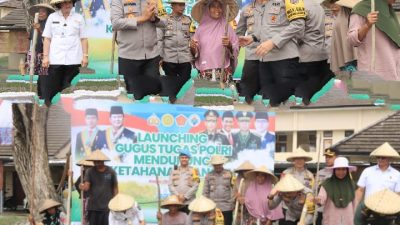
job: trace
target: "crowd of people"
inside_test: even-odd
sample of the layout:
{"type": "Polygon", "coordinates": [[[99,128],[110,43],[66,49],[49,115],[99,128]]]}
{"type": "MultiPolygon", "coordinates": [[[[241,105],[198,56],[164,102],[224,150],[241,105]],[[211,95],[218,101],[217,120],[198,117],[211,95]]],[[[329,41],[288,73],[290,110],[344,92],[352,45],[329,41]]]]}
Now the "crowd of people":
{"type": "MultiPolygon", "coordinates": [[[[249,160],[244,162],[233,172],[224,168],[227,158],[220,155],[211,155],[209,163],[214,169],[205,175],[203,185],[200,192],[200,177],[197,169],[189,165],[191,152],[183,149],[179,154],[179,165],[175,165],[169,176],[168,187],[170,195],[161,202],[160,207],[167,210],[164,214],[159,210],[155,215],[161,225],[196,224],[203,225],[270,225],[274,224],[285,225],[308,225],[313,224],[326,225],[391,225],[398,224],[400,219],[400,172],[391,166],[392,161],[400,158],[399,153],[385,142],[370,154],[371,160],[376,160],[377,164],[364,169],[356,184],[351,174],[357,167],[349,165],[348,159],[339,155],[336,149],[326,149],[324,153],[326,167],[314,174],[306,168],[305,162],[311,160],[308,154],[300,147],[286,159],[294,165],[280,174],[280,179],[265,166],[254,167],[249,160]]],[[[145,224],[144,214],[138,202],[131,196],[118,192],[118,184],[116,172],[103,162],[111,160],[98,149],[77,164],[85,168],[83,177],[76,181],[77,190],[83,192],[83,224],[109,225],[145,224]]],[[[62,224],[66,215],[58,208],[60,204],[48,198],[39,211],[44,214],[43,225],[62,224]]]]}
{"type": "MultiPolygon", "coordinates": [[[[111,22],[117,38],[119,74],[124,76],[127,92],[133,95],[136,100],[150,94],[168,96],[171,103],[176,102],[176,96],[181,88],[191,77],[192,67],[196,68],[201,79],[220,82],[222,88],[234,86],[250,105],[256,93],[262,95],[263,99],[270,99],[270,106],[277,106],[293,95],[302,99],[305,105],[309,104],[312,96],[338,72],[344,70],[371,71],[384,80],[400,80],[399,70],[400,42],[399,36],[400,26],[392,5],[395,0],[379,1],[375,12],[371,12],[370,1],[344,0],[326,0],[323,5],[312,1],[255,0],[242,8],[236,30],[229,24],[238,16],[239,6],[235,0],[201,0],[196,2],[191,11],[191,17],[184,15],[186,0],[170,0],[172,14],[159,17],[156,12],[157,6],[154,1],[143,0],[133,3],[129,0],[117,0],[111,2],[111,22]],[[240,47],[245,47],[245,62],[239,84],[233,85],[232,75],[236,69],[240,47]],[[327,18],[325,11],[331,11],[334,19],[332,30],[326,31],[327,18]],[[376,26],[376,50],[372,51],[372,26],[376,26]],[[194,21],[199,24],[194,34],[191,28],[194,21]],[[160,77],[160,66],[166,75],[160,77]]],[[[79,66],[85,67],[88,63],[88,40],[83,17],[72,10],[76,0],[52,0],[51,5],[41,4],[33,6],[30,10],[31,15],[39,11],[39,23],[33,24],[33,30],[38,30],[39,36],[36,46],[36,62],[35,73],[41,75],[38,82],[38,95],[49,103],[56,94],[71,85],[71,81],[79,72],[79,66]]]]}

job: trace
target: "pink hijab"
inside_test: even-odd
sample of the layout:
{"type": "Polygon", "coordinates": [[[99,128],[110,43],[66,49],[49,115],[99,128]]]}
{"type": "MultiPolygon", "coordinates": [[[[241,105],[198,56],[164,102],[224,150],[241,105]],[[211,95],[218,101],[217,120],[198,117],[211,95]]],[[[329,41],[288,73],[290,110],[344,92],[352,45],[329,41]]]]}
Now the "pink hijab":
{"type": "Polygon", "coordinates": [[[270,220],[275,220],[283,218],[283,213],[281,205],[272,210],[269,209],[268,204],[268,196],[272,188],[271,179],[268,175],[268,177],[264,184],[259,185],[255,179],[251,181],[246,191],[245,196],[245,205],[250,215],[258,219],[264,219],[266,218],[270,220]]]}
{"type": "MultiPolygon", "coordinates": [[[[218,19],[214,19],[210,17],[209,12],[209,6],[212,1],[206,5],[203,11],[203,15],[199,26],[192,38],[199,41],[199,57],[196,59],[195,64],[196,68],[202,71],[209,69],[221,68],[222,64],[222,53],[223,55],[222,37],[224,36],[225,30],[226,21],[224,15],[218,19]]],[[[228,33],[227,35],[232,45],[234,61],[234,65],[231,65],[234,71],[239,50],[239,45],[238,38],[230,25],[228,25],[228,33]]],[[[230,67],[230,55],[227,50],[225,62],[225,68],[230,67]]]]}

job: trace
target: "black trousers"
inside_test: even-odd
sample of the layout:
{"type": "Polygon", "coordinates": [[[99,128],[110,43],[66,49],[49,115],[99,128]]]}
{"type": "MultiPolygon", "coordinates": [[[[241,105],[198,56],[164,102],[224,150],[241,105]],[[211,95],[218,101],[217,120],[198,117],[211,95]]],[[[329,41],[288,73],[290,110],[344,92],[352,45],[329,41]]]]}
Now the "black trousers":
{"type": "Polygon", "coordinates": [[[190,79],[191,75],[192,66],[190,62],[184,63],[177,63],[163,62],[163,63],[162,67],[166,75],[167,76],[161,76],[161,80],[162,90],[160,94],[162,96],[176,97],[177,94],[185,83],[190,79]]]}
{"type": "Polygon", "coordinates": [[[259,60],[245,60],[242,73],[242,77],[239,85],[240,95],[245,97],[246,101],[248,100],[252,100],[255,95],[259,92],[260,88],[259,66],[260,62],[259,60]]]}
{"type": "Polygon", "coordinates": [[[261,92],[263,96],[263,99],[270,99],[270,103],[272,106],[276,106],[285,101],[295,92],[295,88],[299,81],[298,68],[299,65],[298,58],[292,58],[276,61],[264,62],[260,62],[259,67],[259,75],[261,92]]]}
{"type": "Polygon", "coordinates": [[[41,88],[39,93],[45,101],[46,103],[50,103],[52,98],[59,92],[60,92],[71,85],[71,82],[75,76],[79,74],[79,69],[80,65],[50,65],[48,69],[48,75],[40,76],[40,79],[38,88],[41,88]]]}
{"type": "Polygon", "coordinates": [[[322,212],[318,212],[316,223],[316,225],[322,225],[323,215],[323,213],[322,212]]]}
{"type": "Polygon", "coordinates": [[[109,211],[95,211],[89,210],[88,213],[88,221],[89,225],[108,225],[109,219],[108,220],[109,215],[109,211]]]}
{"type": "Polygon", "coordinates": [[[307,62],[299,64],[299,83],[296,88],[295,95],[304,99],[307,101],[309,101],[315,93],[319,91],[330,79],[334,77],[334,75],[330,69],[330,67],[326,60],[322,60],[324,61],[307,62]]]}
{"type": "Polygon", "coordinates": [[[135,60],[127,59],[119,57],[118,61],[119,63],[119,74],[122,74],[124,76],[127,92],[134,95],[134,98],[138,100],[142,99],[145,96],[151,94],[158,94],[161,90],[161,84],[159,78],[159,57],[151,58],[153,59],[135,60]]]}
{"type": "Polygon", "coordinates": [[[224,217],[224,224],[227,225],[232,225],[233,219],[233,211],[222,211],[222,213],[224,217]]]}

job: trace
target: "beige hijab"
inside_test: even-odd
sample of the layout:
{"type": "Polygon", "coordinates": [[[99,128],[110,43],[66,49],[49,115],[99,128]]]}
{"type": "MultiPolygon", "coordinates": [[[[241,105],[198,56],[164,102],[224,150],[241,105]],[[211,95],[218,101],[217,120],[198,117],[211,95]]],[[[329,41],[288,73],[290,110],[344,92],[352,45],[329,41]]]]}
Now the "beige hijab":
{"type": "Polygon", "coordinates": [[[339,72],[341,67],[345,66],[347,62],[348,63],[357,59],[355,48],[351,47],[347,40],[347,35],[349,22],[349,18],[351,13],[351,9],[346,7],[342,6],[335,20],[333,28],[333,33],[331,47],[331,62],[330,67],[333,72],[339,72]]]}

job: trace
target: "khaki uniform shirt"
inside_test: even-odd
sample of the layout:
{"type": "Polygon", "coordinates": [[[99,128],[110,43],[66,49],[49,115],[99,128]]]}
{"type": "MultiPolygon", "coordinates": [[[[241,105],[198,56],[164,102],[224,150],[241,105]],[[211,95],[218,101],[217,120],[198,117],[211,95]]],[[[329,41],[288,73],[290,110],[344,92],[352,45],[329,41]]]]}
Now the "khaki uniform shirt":
{"type": "Polygon", "coordinates": [[[195,198],[196,193],[198,189],[199,184],[198,180],[194,180],[193,173],[193,167],[187,167],[186,169],[179,167],[175,170],[172,170],[170,175],[168,184],[169,190],[173,195],[178,195],[183,194],[186,200],[185,200],[184,204],[187,205],[195,198]]]}
{"type": "Polygon", "coordinates": [[[183,15],[179,17],[172,15],[168,15],[162,19],[166,25],[166,28],[161,29],[163,42],[162,43],[162,48],[161,55],[164,62],[177,63],[184,63],[191,62],[193,59],[190,49],[189,45],[190,41],[190,30],[191,20],[189,16],[183,15]]]}
{"type": "MultiPolygon", "coordinates": [[[[241,13],[239,21],[237,27],[236,32],[237,36],[252,35],[256,33],[254,32],[260,30],[260,26],[262,23],[262,19],[265,8],[265,4],[259,4],[255,1],[243,7],[241,13]]],[[[245,60],[259,60],[260,58],[255,53],[256,48],[260,43],[255,42],[245,47],[245,60]]]]}
{"type": "Polygon", "coordinates": [[[234,204],[234,197],[233,182],[232,184],[233,178],[233,173],[228,170],[224,170],[220,173],[216,173],[215,171],[212,171],[205,176],[203,191],[203,195],[208,198],[209,198],[215,202],[218,208],[222,211],[229,211],[233,210],[234,204]]]}
{"type": "Polygon", "coordinates": [[[134,60],[139,60],[152,59],[159,56],[159,50],[157,46],[157,37],[156,26],[161,27],[165,26],[163,20],[159,20],[156,22],[147,21],[138,25],[136,18],[142,15],[142,12],[147,4],[147,0],[113,0],[111,4],[111,22],[114,30],[117,30],[117,40],[119,52],[118,51],[119,57],[134,60]]]}

